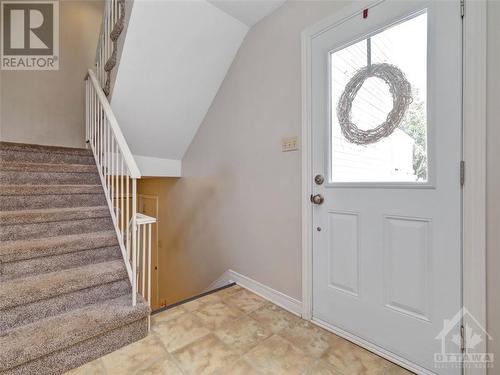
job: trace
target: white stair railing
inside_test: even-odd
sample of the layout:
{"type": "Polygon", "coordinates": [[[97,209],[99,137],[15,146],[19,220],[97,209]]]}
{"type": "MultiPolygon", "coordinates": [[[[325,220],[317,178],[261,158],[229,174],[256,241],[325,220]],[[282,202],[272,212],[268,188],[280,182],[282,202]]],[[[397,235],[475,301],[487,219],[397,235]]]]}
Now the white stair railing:
{"type": "Polygon", "coordinates": [[[89,70],[85,80],[86,94],[86,140],[93,153],[97,166],[111,215],[127,270],[132,286],[132,302],[135,306],[138,292],[150,304],[151,274],[150,268],[151,258],[151,225],[155,223],[157,219],[137,213],[137,179],[142,177],[109,103],[94,72],[89,70]]]}
{"type": "Polygon", "coordinates": [[[136,214],[137,231],[137,248],[146,250],[138,253],[138,257],[135,261],[137,271],[136,276],[136,282],[138,293],[143,296],[148,302],[151,301],[151,257],[152,225],[156,223],[156,219],[152,217],[139,213],[136,214]]]}

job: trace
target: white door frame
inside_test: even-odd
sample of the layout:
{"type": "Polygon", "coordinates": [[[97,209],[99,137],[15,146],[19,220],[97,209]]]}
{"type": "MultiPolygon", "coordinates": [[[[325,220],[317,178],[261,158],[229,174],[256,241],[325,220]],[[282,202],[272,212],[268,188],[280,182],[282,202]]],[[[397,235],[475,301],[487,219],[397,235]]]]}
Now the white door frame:
{"type": "MultiPolygon", "coordinates": [[[[482,326],[486,328],[486,137],[486,50],[487,32],[486,1],[465,0],[465,12],[463,32],[463,154],[466,176],[463,193],[463,304],[482,326]]],[[[312,191],[312,138],[311,105],[311,49],[312,39],[368,8],[385,0],[358,1],[303,31],[301,36],[302,42],[302,198],[302,317],[312,321],[312,206],[309,199],[312,191]]],[[[400,358],[396,358],[390,353],[351,336],[347,333],[336,330],[337,333],[397,363],[421,373],[426,373],[400,358]]],[[[487,339],[483,333],[482,342],[474,348],[474,352],[485,353],[487,339]]],[[[486,374],[486,369],[464,369],[467,375],[486,374]]],[[[470,318],[465,316],[464,323],[470,318]]]]}

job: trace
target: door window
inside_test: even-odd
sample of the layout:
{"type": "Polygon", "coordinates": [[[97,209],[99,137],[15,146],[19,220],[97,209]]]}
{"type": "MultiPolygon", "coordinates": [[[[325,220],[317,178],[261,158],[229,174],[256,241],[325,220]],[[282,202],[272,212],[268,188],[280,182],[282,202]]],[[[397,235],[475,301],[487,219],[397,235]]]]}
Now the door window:
{"type": "MultiPolygon", "coordinates": [[[[427,15],[425,12],[341,49],[330,52],[330,95],[331,103],[330,182],[337,183],[380,182],[409,182],[426,183],[429,178],[429,169],[427,132],[427,15]],[[355,143],[344,135],[339,119],[339,102],[349,82],[362,69],[381,64],[387,64],[395,67],[402,73],[411,87],[411,100],[397,123],[397,127],[389,134],[374,142],[363,144],[355,143]]],[[[373,129],[388,120],[388,115],[394,107],[394,99],[387,83],[378,77],[369,77],[363,82],[361,88],[354,94],[349,114],[349,121],[362,131],[373,129]]]]}

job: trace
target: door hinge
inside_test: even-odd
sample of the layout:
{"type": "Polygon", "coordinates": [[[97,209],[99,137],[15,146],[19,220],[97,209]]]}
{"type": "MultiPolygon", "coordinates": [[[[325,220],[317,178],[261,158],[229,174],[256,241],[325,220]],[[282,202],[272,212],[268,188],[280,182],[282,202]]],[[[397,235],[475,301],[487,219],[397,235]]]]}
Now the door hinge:
{"type": "Polygon", "coordinates": [[[460,328],[460,350],[462,353],[465,352],[465,329],[463,325],[461,325],[460,328]]]}
{"type": "Polygon", "coordinates": [[[464,186],[465,180],[465,161],[461,160],[463,161],[460,161],[460,185],[463,186],[464,186]]]}
{"type": "Polygon", "coordinates": [[[460,10],[461,18],[464,18],[465,14],[465,0],[460,0],[460,10]]]}

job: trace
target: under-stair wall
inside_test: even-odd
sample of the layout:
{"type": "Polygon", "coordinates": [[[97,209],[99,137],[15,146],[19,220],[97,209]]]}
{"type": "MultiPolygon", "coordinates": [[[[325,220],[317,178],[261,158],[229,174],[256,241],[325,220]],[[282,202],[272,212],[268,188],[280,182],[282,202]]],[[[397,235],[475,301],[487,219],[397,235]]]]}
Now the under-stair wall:
{"type": "MultiPolygon", "coordinates": [[[[206,290],[207,286],[216,278],[212,275],[221,275],[225,270],[223,266],[225,262],[219,256],[217,249],[219,242],[210,240],[203,243],[191,243],[188,238],[194,237],[192,232],[202,230],[207,224],[197,215],[206,209],[204,202],[210,202],[211,198],[210,193],[201,200],[200,191],[193,191],[184,183],[184,179],[174,178],[143,178],[138,181],[137,189],[140,203],[143,196],[150,211],[157,214],[158,220],[157,224],[158,236],[157,257],[153,256],[153,259],[157,260],[157,270],[153,269],[158,275],[153,277],[153,283],[157,281],[158,302],[157,307],[164,303],[169,305],[192,297],[206,290]],[[195,201],[188,197],[192,194],[199,198],[195,201]],[[184,193],[181,200],[179,194],[182,189],[184,193]],[[152,208],[157,202],[157,210],[152,208]]],[[[138,209],[141,213],[143,208],[139,203],[138,209]]]]}

